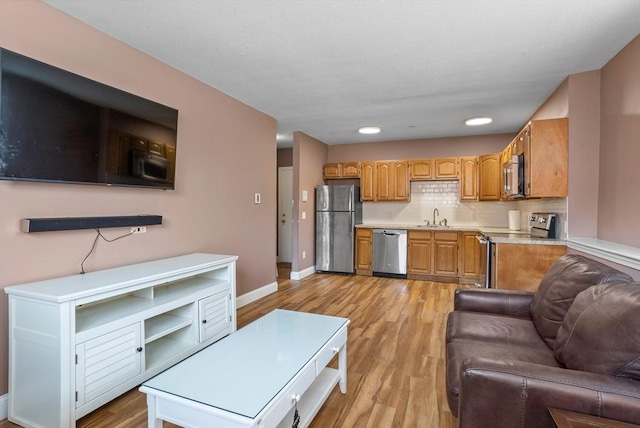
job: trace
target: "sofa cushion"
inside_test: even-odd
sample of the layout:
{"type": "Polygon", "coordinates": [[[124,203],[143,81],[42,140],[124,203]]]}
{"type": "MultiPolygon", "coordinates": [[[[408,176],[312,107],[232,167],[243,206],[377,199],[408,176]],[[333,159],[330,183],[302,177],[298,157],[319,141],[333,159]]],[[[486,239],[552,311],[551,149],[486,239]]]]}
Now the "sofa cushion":
{"type": "Polygon", "coordinates": [[[493,343],[536,348],[541,347],[546,348],[546,344],[541,338],[531,320],[522,318],[474,312],[455,311],[448,314],[446,330],[446,339],[447,343],[455,340],[478,341],[485,343],[493,343]]]}
{"type": "Polygon", "coordinates": [[[594,285],[603,283],[620,282],[628,283],[632,281],[631,277],[607,265],[577,254],[569,254],[562,257],[552,264],[543,278],[535,295],[531,308],[531,317],[537,330],[549,347],[553,350],[557,333],[575,297],[584,290],[594,285]]]}
{"type": "MultiPolygon", "coordinates": [[[[459,396],[464,367],[468,366],[472,362],[479,362],[490,361],[494,364],[512,365],[516,362],[525,362],[554,367],[560,366],[554,357],[551,349],[543,345],[536,348],[512,345],[506,343],[483,343],[479,341],[469,341],[457,340],[447,343],[446,348],[446,366],[447,398],[450,410],[457,418],[459,396]]],[[[475,397],[469,397],[472,401],[475,397]]]]}
{"type": "Polygon", "coordinates": [[[567,368],[640,380],[640,283],[608,284],[592,287],[582,292],[576,297],[559,330],[556,340],[554,354],[567,368]]]}

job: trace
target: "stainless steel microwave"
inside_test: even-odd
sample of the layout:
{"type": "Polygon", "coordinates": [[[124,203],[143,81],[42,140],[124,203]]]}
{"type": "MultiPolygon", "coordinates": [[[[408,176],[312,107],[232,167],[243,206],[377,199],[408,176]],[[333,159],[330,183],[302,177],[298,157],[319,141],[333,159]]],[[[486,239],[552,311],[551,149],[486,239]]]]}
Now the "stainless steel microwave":
{"type": "Polygon", "coordinates": [[[138,150],[131,150],[131,175],[137,177],[156,182],[168,182],[169,166],[169,161],[164,157],[138,150]]]}
{"type": "Polygon", "coordinates": [[[524,154],[514,155],[503,164],[503,176],[504,190],[507,197],[514,198],[518,198],[525,197],[525,157],[524,154]]]}

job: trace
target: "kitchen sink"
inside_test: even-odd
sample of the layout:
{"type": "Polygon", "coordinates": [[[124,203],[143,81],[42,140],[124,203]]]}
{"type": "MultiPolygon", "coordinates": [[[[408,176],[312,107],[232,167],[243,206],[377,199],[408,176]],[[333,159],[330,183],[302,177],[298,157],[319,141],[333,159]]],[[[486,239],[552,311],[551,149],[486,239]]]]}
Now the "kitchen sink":
{"type": "Polygon", "coordinates": [[[420,225],[419,225],[414,226],[418,228],[433,229],[449,229],[453,226],[449,225],[444,226],[442,225],[426,225],[422,224],[420,225]]]}

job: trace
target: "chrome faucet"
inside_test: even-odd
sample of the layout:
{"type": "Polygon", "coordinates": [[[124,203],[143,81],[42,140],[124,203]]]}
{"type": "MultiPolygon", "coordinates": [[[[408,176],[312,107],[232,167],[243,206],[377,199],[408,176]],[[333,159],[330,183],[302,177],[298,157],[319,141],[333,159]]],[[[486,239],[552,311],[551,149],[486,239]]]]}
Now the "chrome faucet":
{"type": "Polygon", "coordinates": [[[439,216],[439,212],[437,208],[434,208],[433,215],[433,221],[432,223],[435,227],[436,223],[436,212],[439,216]]]}

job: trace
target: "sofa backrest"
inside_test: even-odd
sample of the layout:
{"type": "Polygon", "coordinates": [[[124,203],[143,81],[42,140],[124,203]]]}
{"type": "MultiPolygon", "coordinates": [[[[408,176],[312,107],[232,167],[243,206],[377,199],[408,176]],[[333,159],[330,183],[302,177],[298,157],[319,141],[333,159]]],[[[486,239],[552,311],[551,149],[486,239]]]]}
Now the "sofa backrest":
{"type": "Polygon", "coordinates": [[[602,263],[577,254],[567,254],[552,264],[541,281],[530,309],[530,315],[538,332],[550,348],[554,349],[555,342],[558,331],[573,301],[578,294],[588,288],[598,284],[609,283],[628,283],[634,281],[630,276],[602,263]]]}
{"type": "Polygon", "coordinates": [[[569,369],[591,372],[633,379],[640,381],[640,283],[618,284],[610,283],[591,287],[578,294],[568,312],[558,332],[553,355],[569,369]]]}

